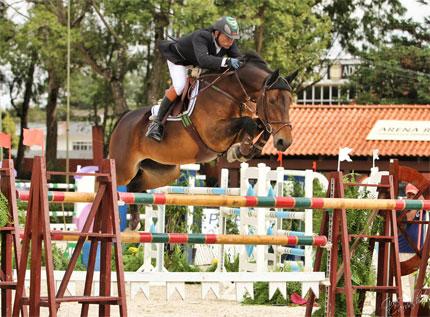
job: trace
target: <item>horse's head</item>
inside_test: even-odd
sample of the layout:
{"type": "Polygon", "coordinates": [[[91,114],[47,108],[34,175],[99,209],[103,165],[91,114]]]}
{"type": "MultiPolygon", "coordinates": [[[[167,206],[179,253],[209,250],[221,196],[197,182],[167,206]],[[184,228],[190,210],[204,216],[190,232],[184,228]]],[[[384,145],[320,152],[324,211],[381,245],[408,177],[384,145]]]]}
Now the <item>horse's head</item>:
{"type": "Polygon", "coordinates": [[[276,70],[265,78],[263,86],[261,90],[261,94],[257,100],[257,114],[267,131],[272,134],[275,148],[280,151],[285,151],[292,143],[292,126],[289,115],[289,110],[292,99],[290,82],[297,76],[297,71],[285,78],[279,75],[279,70],[276,70]]]}
{"type": "Polygon", "coordinates": [[[290,84],[297,75],[297,71],[289,75],[285,78],[280,75],[279,70],[271,71],[265,61],[261,57],[254,53],[247,53],[241,58],[243,63],[237,72],[241,82],[243,82],[249,95],[256,103],[256,114],[265,128],[273,137],[274,146],[280,151],[285,151],[292,143],[292,127],[289,115],[289,109],[292,102],[291,88],[290,84]]]}

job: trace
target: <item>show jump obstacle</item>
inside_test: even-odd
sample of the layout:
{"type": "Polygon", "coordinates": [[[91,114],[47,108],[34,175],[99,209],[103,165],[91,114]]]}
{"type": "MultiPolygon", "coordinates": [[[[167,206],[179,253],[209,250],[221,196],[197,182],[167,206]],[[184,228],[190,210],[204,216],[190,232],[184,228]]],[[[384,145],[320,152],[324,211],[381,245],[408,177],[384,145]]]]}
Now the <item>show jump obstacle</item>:
{"type": "MultiPolygon", "coordinates": [[[[99,184],[98,193],[51,193],[47,192],[45,163],[42,157],[34,157],[30,192],[18,194],[20,199],[28,200],[27,221],[25,227],[21,254],[16,254],[18,278],[16,284],[7,280],[12,289],[16,286],[12,315],[26,314],[25,306],[30,305],[30,316],[40,316],[40,306],[48,307],[50,316],[56,316],[61,302],[78,302],[82,304],[81,315],[88,315],[89,304],[99,304],[99,316],[110,316],[110,305],[118,305],[121,316],[127,316],[121,242],[206,243],[241,244],[292,244],[326,246],[329,252],[329,276],[330,284],[327,295],[328,316],[335,316],[335,293],[345,293],[348,314],[353,314],[352,299],[353,290],[351,278],[349,240],[354,237],[364,239],[364,235],[348,235],[346,224],[346,208],[355,209],[373,209],[385,213],[385,232],[377,239],[389,241],[390,247],[379,247],[382,274],[378,276],[378,286],[361,287],[362,291],[377,291],[377,301],[383,303],[389,293],[396,293],[401,302],[400,264],[398,260],[397,223],[397,211],[424,209],[430,209],[430,200],[362,199],[343,199],[343,186],[341,173],[332,174],[329,198],[254,197],[191,195],[116,193],[115,166],[113,160],[104,160],[99,173],[91,174],[97,178],[99,184]],[[245,236],[189,234],[161,234],[139,233],[121,234],[119,230],[118,207],[118,199],[128,203],[198,206],[301,208],[310,208],[323,209],[324,213],[320,236],[311,237],[307,236],[245,236]],[[48,201],[63,202],[93,202],[88,218],[81,232],[67,233],[52,232],[49,228],[48,201]],[[77,240],[76,247],[57,293],[55,289],[51,245],[52,240],[77,240]],[[83,296],[64,296],[68,283],[86,239],[91,241],[91,246],[83,296]],[[99,296],[91,296],[97,247],[101,244],[101,255],[99,289],[99,296]],[[111,296],[111,269],[112,247],[113,245],[116,271],[117,296],[111,296]],[[337,287],[339,260],[337,254],[341,245],[344,268],[343,278],[345,286],[341,288],[337,287]],[[48,297],[41,297],[41,288],[42,252],[45,257],[46,277],[48,297]],[[30,292],[28,297],[24,293],[25,269],[31,248],[30,275],[30,292]],[[326,236],[333,240],[332,245],[328,243],[326,236]],[[394,255],[394,260],[390,260],[389,254],[394,255]],[[388,285],[395,279],[395,286],[388,285]]],[[[19,233],[14,192],[14,175],[2,169],[11,176],[5,179],[6,184],[2,184],[2,190],[9,200],[12,223],[14,230],[10,230],[15,252],[19,253],[19,244],[16,239],[19,233]]],[[[383,180],[381,187],[388,198],[398,197],[393,188],[393,175],[383,180]]],[[[429,244],[429,230],[418,264],[420,268],[427,264],[429,244]]],[[[7,249],[2,249],[2,266],[12,258],[12,246],[10,242],[7,249]],[[3,263],[3,257],[9,260],[3,263]]],[[[322,249],[319,247],[314,268],[317,272],[321,263],[322,249]]],[[[4,303],[9,304],[10,313],[10,292],[9,297],[4,303]]],[[[9,161],[2,166],[12,166],[9,161]]],[[[7,285],[0,283],[4,291],[7,285]]],[[[401,305],[400,316],[404,315],[401,305]]]]}
{"type": "MultiPolygon", "coordinates": [[[[69,232],[65,233],[49,230],[49,220],[48,201],[59,201],[56,194],[47,192],[46,177],[51,172],[46,172],[44,159],[40,157],[35,157],[34,162],[30,192],[19,194],[22,199],[28,201],[27,220],[24,232],[21,236],[23,240],[23,249],[20,259],[21,263],[27,263],[31,244],[30,279],[30,293],[28,297],[24,294],[25,264],[18,265],[18,278],[14,305],[13,315],[17,315],[19,310],[23,310],[26,305],[30,305],[30,316],[39,316],[41,306],[48,307],[51,316],[56,316],[58,308],[62,302],[78,302],[82,304],[82,315],[88,315],[89,304],[99,304],[99,316],[105,316],[110,314],[110,305],[118,305],[122,316],[127,315],[125,298],[124,275],[122,264],[121,242],[205,243],[232,244],[306,245],[325,246],[327,242],[326,237],[312,236],[250,236],[187,234],[152,234],[143,232],[123,234],[119,232],[119,224],[117,207],[118,197],[116,190],[114,162],[110,160],[103,161],[101,172],[94,174],[99,184],[98,192],[89,198],[87,194],[73,196],[75,201],[89,201],[93,202],[88,218],[81,232],[69,232]],[[55,290],[51,244],[55,240],[73,240],[78,241],[66,272],[57,292],[55,290]],[[64,296],[67,286],[81,251],[83,244],[87,240],[91,240],[89,263],[86,274],[85,287],[83,296],[64,296]],[[99,288],[100,292],[99,296],[91,296],[91,290],[93,282],[97,244],[101,243],[101,258],[99,288]],[[116,268],[116,282],[118,289],[118,296],[111,296],[111,276],[110,261],[113,245],[116,268]],[[41,267],[42,252],[46,260],[46,277],[48,296],[41,297],[41,267]],[[92,222],[94,226],[90,229],[92,222]]],[[[160,195],[149,195],[143,200],[136,200],[139,195],[127,194],[120,197],[127,203],[155,203],[160,204],[172,201],[160,195]]],[[[202,205],[205,201],[193,201],[193,195],[187,205],[202,205]]],[[[62,202],[70,201],[64,192],[62,202]]],[[[256,206],[254,201],[248,200],[247,205],[256,206]]],[[[213,205],[222,205],[213,201],[213,205]]]]}
{"type": "MultiPolygon", "coordinates": [[[[256,235],[232,235],[210,234],[193,234],[171,233],[130,232],[124,232],[120,234],[122,243],[157,243],[180,244],[208,244],[257,245],[307,245],[323,247],[327,244],[327,238],[324,236],[278,236],[256,235]]],[[[51,231],[51,236],[52,240],[77,241],[81,233],[74,233],[59,231],[51,231]]]]}
{"type": "MultiPolygon", "coordinates": [[[[403,210],[430,209],[430,200],[375,199],[322,198],[290,197],[229,196],[225,195],[218,196],[200,195],[165,194],[161,193],[157,194],[139,193],[128,193],[118,192],[119,200],[127,204],[142,204],[165,205],[188,206],[217,207],[256,207],[300,209],[304,208],[321,209],[369,209],[392,210],[402,211],[403,210]]],[[[48,202],[55,202],[72,203],[81,202],[93,202],[97,194],[94,193],[64,192],[47,192],[48,202]]],[[[25,201],[29,199],[29,192],[19,192],[18,198],[25,201]]]]}

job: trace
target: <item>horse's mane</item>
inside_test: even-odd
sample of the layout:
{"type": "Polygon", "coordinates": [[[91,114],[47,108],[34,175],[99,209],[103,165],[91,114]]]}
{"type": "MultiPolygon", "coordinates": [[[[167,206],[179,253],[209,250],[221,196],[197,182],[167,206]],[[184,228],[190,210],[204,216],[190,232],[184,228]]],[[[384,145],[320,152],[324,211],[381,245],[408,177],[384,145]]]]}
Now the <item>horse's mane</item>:
{"type": "Polygon", "coordinates": [[[241,58],[246,64],[251,64],[256,67],[260,69],[264,70],[270,73],[272,72],[269,68],[266,61],[264,61],[262,57],[255,52],[251,51],[249,51],[245,53],[244,54],[241,58]]]}
{"type": "MultiPolygon", "coordinates": [[[[256,67],[257,68],[261,69],[269,73],[272,73],[272,70],[270,70],[267,64],[260,55],[253,51],[247,51],[239,58],[244,64],[248,65],[248,64],[256,67]]],[[[215,74],[219,74],[225,71],[225,69],[223,69],[218,71],[208,70],[204,70],[204,74],[210,75],[215,74]]]]}

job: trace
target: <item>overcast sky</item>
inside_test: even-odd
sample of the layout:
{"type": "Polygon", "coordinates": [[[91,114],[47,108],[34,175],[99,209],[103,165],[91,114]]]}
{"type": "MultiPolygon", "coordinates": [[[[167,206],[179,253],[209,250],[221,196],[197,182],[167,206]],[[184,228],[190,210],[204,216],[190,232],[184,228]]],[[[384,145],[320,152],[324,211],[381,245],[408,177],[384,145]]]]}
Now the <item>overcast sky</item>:
{"type": "Polygon", "coordinates": [[[430,5],[423,5],[416,2],[418,1],[412,0],[402,0],[403,5],[409,10],[406,14],[407,17],[411,17],[420,22],[424,21],[424,17],[430,17],[430,5]]]}

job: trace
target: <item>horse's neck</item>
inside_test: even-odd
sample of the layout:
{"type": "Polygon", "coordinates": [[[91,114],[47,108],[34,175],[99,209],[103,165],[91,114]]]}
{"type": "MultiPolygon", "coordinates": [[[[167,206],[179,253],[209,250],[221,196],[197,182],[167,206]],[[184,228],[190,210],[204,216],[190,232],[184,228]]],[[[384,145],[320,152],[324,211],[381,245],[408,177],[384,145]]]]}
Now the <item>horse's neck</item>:
{"type": "Polygon", "coordinates": [[[265,79],[269,73],[263,70],[256,67],[250,66],[244,68],[239,71],[239,78],[242,84],[245,88],[249,94],[253,94],[255,98],[259,95],[265,79]]]}
{"type": "Polygon", "coordinates": [[[218,152],[222,152],[226,151],[236,138],[241,129],[240,128],[241,112],[240,105],[213,89],[210,89],[197,98],[197,102],[193,113],[191,119],[201,138],[208,147],[217,151],[218,152]]]}

